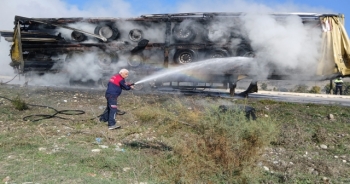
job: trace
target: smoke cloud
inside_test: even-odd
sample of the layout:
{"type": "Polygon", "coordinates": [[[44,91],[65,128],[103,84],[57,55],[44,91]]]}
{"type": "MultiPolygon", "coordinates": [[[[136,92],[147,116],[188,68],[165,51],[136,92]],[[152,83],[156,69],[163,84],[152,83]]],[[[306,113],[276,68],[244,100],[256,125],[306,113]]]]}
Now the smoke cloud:
{"type": "MultiPolygon", "coordinates": [[[[272,13],[290,13],[295,12],[318,13],[332,13],[332,11],[324,8],[309,7],[304,5],[298,5],[290,3],[276,4],[262,4],[255,1],[235,0],[226,0],[214,4],[208,0],[200,1],[196,0],[192,0],[184,4],[180,4],[179,7],[183,12],[244,12],[246,15],[241,17],[241,24],[236,27],[241,28],[237,32],[249,39],[252,48],[255,52],[255,57],[259,64],[254,67],[251,72],[257,74],[260,79],[264,79],[273,72],[271,69],[271,64],[279,69],[277,73],[286,75],[291,74],[295,74],[296,71],[304,75],[311,75],[316,73],[316,65],[319,54],[319,50],[321,43],[321,28],[314,25],[304,25],[300,17],[296,16],[289,16],[282,20],[276,20],[275,17],[268,15],[272,13]],[[201,4],[200,8],[197,4],[201,4]]],[[[215,21],[212,26],[214,28],[210,36],[213,40],[217,39],[221,40],[229,27],[226,25],[232,25],[236,22],[227,22],[223,23],[219,21],[215,21]]],[[[242,40],[238,39],[230,41],[234,44],[240,44],[242,40]]],[[[291,77],[298,77],[297,74],[291,77]]]]}
{"type": "MultiPolygon", "coordinates": [[[[83,9],[78,8],[76,5],[67,4],[66,1],[60,0],[52,0],[48,1],[40,0],[30,0],[26,1],[16,0],[6,1],[1,2],[0,11],[0,15],[1,19],[0,24],[0,30],[4,30],[13,31],[14,25],[13,23],[15,15],[26,17],[41,18],[50,18],[73,17],[126,17],[131,16],[131,8],[130,4],[122,0],[105,0],[90,2],[85,5],[83,9]]],[[[0,44],[0,75],[15,75],[13,68],[9,65],[11,61],[10,56],[9,57],[11,43],[8,43],[2,36],[0,44]]],[[[46,83],[52,84],[56,81],[65,81],[65,79],[59,80],[50,80],[50,77],[46,77],[40,76],[38,80],[45,84],[44,79],[47,79],[46,83]]],[[[62,30],[64,37],[70,38],[71,31],[62,30]]],[[[38,84],[38,82],[34,82],[35,79],[31,79],[32,83],[38,84]]],[[[88,25],[81,25],[86,27],[88,25]]]]}
{"type": "MultiPolygon", "coordinates": [[[[320,27],[313,25],[307,25],[303,24],[301,18],[297,16],[289,16],[282,20],[277,21],[274,17],[264,14],[248,14],[242,17],[243,21],[243,29],[246,34],[247,32],[248,37],[251,41],[251,46],[256,52],[256,58],[262,61],[265,61],[273,64],[280,69],[280,73],[287,75],[295,74],[295,70],[302,74],[308,75],[312,75],[316,74],[316,70],[321,42],[321,31],[320,27]]],[[[269,73],[264,74],[261,70],[259,75],[268,75],[269,73]]]]}

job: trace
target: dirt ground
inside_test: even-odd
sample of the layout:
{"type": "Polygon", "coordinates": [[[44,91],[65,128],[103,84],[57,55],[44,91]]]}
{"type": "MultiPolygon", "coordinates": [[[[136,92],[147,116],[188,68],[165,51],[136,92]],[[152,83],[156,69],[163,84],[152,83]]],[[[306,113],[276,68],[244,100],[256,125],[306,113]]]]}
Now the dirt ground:
{"type": "MultiPolygon", "coordinates": [[[[246,103],[256,108],[258,118],[272,116],[280,122],[280,134],[276,141],[272,143],[270,147],[265,148],[261,160],[256,164],[267,172],[267,178],[271,178],[271,183],[313,183],[350,183],[350,137],[349,133],[350,117],[350,107],[334,107],[331,112],[328,107],[315,107],[316,110],[310,110],[315,106],[308,104],[302,106],[286,103],[280,104],[266,100],[262,102],[253,100],[246,103]],[[328,115],[332,113],[336,117],[332,120],[328,115]]],[[[65,110],[75,110],[84,111],[83,115],[69,115],[59,114],[55,117],[45,120],[45,125],[53,125],[64,134],[72,133],[69,123],[64,118],[77,122],[81,120],[90,120],[96,122],[92,130],[82,128],[82,132],[91,133],[105,137],[108,131],[106,123],[99,123],[96,117],[103,112],[105,105],[104,88],[70,88],[36,87],[31,86],[23,87],[15,85],[3,85],[0,92],[0,96],[12,99],[19,95],[29,104],[48,106],[60,111],[65,110]]],[[[120,109],[127,112],[124,116],[117,116],[117,123],[125,128],[107,135],[114,138],[109,140],[116,144],[130,140],[151,140],[156,138],[154,131],[150,128],[137,133],[131,133],[122,140],[118,140],[118,136],[125,133],[127,129],[140,123],[138,119],[133,115],[133,111],[143,105],[140,101],[150,104],[155,103],[161,103],[174,96],[165,94],[142,94],[135,92],[123,92],[122,96],[118,102],[120,109]]],[[[19,122],[23,123],[22,119],[30,116],[28,120],[35,120],[44,116],[31,116],[37,114],[53,114],[51,109],[32,106],[30,112],[20,112],[12,118],[12,125],[7,124],[3,118],[0,123],[2,131],[14,128],[13,123],[19,122]]],[[[210,103],[218,105],[242,102],[236,99],[227,99],[215,97],[210,99],[210,103]]],[[[203,100],[201,96],[182,96],[201,105],[208,102],[203,100]]],[[[0,107],[9,106],[9,101],[5,99],[0,99],[0,107]]],[[[190,105],[187,109],[196,108],[190,105]]]]}

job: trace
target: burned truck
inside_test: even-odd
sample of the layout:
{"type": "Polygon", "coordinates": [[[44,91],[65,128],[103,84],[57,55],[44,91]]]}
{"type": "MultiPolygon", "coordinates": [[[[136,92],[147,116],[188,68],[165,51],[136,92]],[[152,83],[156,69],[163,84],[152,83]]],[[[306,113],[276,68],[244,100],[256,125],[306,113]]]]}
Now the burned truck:
{"type": "MultiPolygon", "coordinates": [[[[251,45],[251,41],[249,37],[241,28],[243,13],[209,13],[150,14],[134,18],[33,18],[15,16],[14,23],[14,31],[1,31],[2,36],[12,43],[11,52],[11,65],[21,74],[29,75],[34,73],[41,74],[50,72],[57,73],[67,73],[72,84],[76,81],[102,83],[120,68],[128,68],[132,73],[132,80],[136,81],[162,70],[215,58],[244,57],[254,58],[256,51],[251,45]],[[99,73],[91,77],[91,73],[99,73]]],[[[332,77],[349,75],[349,47],[343,46],[349,43],[343,24],[344,16],[340,14],[288,13],[286,14],[269,14],[275,18],[282,20],[289,16],[298,16],[303,24],[317,27],[321,30],[332,24],[332,31],[324,31],[323,35],[322,54],[319,59],[317,75],[332,77]]],[[[257,78],[246,70],[248,66],[227,66],[225,71],[210,70],[210,72],[203,70],[196,70],[185,76],[158,78],[149,85],[160,86],[169,86],[173,88],[219,88],[230,89],[230,94],[234,94],[237,81],[245,77],[257,78]]],[[[282,74],[276,70],[270,74],[269,78],[281,78],[282,74]]]]}

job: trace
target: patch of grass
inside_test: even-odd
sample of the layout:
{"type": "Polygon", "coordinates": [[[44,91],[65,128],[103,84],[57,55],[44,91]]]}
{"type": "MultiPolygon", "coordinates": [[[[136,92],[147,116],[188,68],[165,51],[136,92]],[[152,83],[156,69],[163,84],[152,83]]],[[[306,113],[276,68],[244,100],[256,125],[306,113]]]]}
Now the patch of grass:
{"type": "MultiPolygon", "coordinates": [[[[66,109],[85,110],[85,114],[77,116],[67,116],[70,120],[56,118],[41,120],[35,123],[21,121],[24,116],[37,114],[38,109],[32,107],[26,111],[19,111],[12,108],[11,104],[1,104],[0,119],[0,178],[11,177],[10,183],[22,183],[26,182],[41,183],[191,183],[316,183],[324,176],[330,178],[333,183],[340,183],[348,178],[349,168],[340,158],[349,158],[350,140],[350,108],[333,105],[301,104],[268,100],[244,99],[224,99],[213,97],[162,95],[138,96],[126,93],[118,102],[127,113],[116,118],[123,128],[113,131],[109,131],[106,124],[89,119],[102,112],[98,107],[105,104],[103,92],[78,91],[35,90],[18,88],[17,93],[33,104],[40,101],[40,105],[50,105],[59,110],[66,109]],[[256,108],[257,121],[247,120],[244,112],[238,110],[223,112],[218,109],[219,105],[232,105],[242,104],[256,108]],[[98,137],[103,138],[100,143],[110,147],[105,149],[100,148],[94,139],[98,137]],[[115,151],[118,144],[126,151],[115,151]],[[328,149],[320,149],[319,144],[326,144],[328,149]],[[326,117],[332,113],[336,119],[330,120],[326,117]],[[317,170],[317,174],[309,173],[311,169],[317,170]],[[92,149],[102,149],[97,154],[92,149]],[[269,167],[269,171],[264,170],[263,166],[269,167]]],[[[8,90],[4,87],[0,89],[0,94],[7,94],[10,98],[14,98],[13,89],[8,90]]],[[[51,114],[51,109],[40,109],[40,113],[51,114]]]]}
{"type": "MultiPolygon", "coordinates": [[[[92,153],[91,150],[98,148],[98,145],[84,143],[79,140],[71,139],[60,140],[49,138],[48,142],[44,143],[40,140],[36,145],[31,145],[34,140],[28,140],[21,142],[16,141],[15,143],[7,142],[1,149],[7,152],[0,152],[0,156],[6,159],[6,164],[1,163],[0,170],[4,170],[2,177],[9,176],[12,178],[11,182],[21,183],[26,182],[55,183],[120,183],[118,182],[126,183],[140,181],[155,181],[149,171],[149,160],[144,154],[140,154],[137,150],[135,151],[128,149],[124,152],[115,151],[112,145],[106,149],[102,149],[100,153],[92,153]],[[46,150],[39,151],[39,144],[46,150]],[[130,169],[124,171],[125,167],[130,169]],[[144,166],[146,169],[143,173],[144,166]],[[12,156],[9,157],[4,155],[12,156]]],[[[85,136],[87,141],[89,136],[85,136]]]]}
{"type": "Polygon", "coordinates": [[[141,108],[136,110],[134,113],[134,114],[139,120],[139,121],[147,123],[147,122],[156,121],[161,114],[160,113],[158,108],[156,107],[141,107],[141,108]]]}
{"type": "Polygon", "coordinates": [[[24,100],[23,101],[19,95],[16,97],[16,98],[11,101],[13,105],[15,108],[16,109],[21,111],[26,110],[28,109],[28,105],[26,104],[24,100]]]}
{"type": "Polygon", "coordinates": [[[302,84],[300,85],[296,85],[293,90],[294,92],[303,93],[307,93],[308,91],[308,86],[302,84]]]}
{"type": "Polygon", "coordinates": [[[261,86],[262,91],[263,90],[267,90],[267,84],[266,83],[262,83],[261,86]]]}
{"type": "Polygon", "coordinates": [[[197,124],[188,130],[183,128],[177,131],[173,131],[169,142],[175,148],[172,153],[165,156],[165,165],[161,165],[160,173],[167,177],[166,181],[174,181],[178,183],[209,182],[219,183],[226,182],[234,183],[236,182],[240,183],[244,181],[252,181],[257,180],[258,176],[253,178],[251,177],[251,173],[257,172],[254,164],[261,153],[261,148],[266,146],[273,139],[275,131],[274,123],[270,121],[248,121],[243,112],[234,112],[222,113],[217,108],[211,107],[201,114],[200,119],[197,124]]]}
{"type": "Polygon", "coordinates": [[[327,134],[327,130],[324,128],[320,126],[318,127],[317,127],[315,132],[312,136],[312,139],[317,143],[322,143],[326,141],[328,136],[327,134]]]}
{"type": "Polygon", "coordinates": [[[267,99],[262,99],[264,100],[259,100],[259,104],[260,103],[264,105],[271,105],[279,103],[278,102],[273,100],[267,99]]]}
{"type": "Polygon", "coordinates": [[[317,86],[312,86],[310,90],[309,89],[309,93],[311,93],[320,94],[321,92],[321,87],[317,86]]]}

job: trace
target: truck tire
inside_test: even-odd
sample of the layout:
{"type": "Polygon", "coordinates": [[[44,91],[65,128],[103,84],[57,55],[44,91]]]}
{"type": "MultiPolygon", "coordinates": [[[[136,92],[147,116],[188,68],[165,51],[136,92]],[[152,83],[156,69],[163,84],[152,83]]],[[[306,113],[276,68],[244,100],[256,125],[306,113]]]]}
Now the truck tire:
{"type": "Polygon", "coordinates": [[[132,29],[129,33],[129,38],[131,41],[138,42],[143,38],[143,32],[141,30],[137,29],[132,29]]]}
{"type": "Polygon", "coordinates": [[[173,29],[172,32],[174,39],[178,42],[191,42],[195,39],[196,35],[195,31],[189,26],[181,26],[180,24],[176,24],[173,29]]]}
{"type": "Polygon", "coordinates": [[[70,86],[81,87],[91,87],[98,86],[96,81],[90,79],[86,81],[77,80],[71,79],[69,79],[69,84],[70,86]]]}
{"type": "Polygon", "coordinates": [[[74,31],[71,33],[71,38],[74,40],[78,42],[82,42],[86,40],[87,40],[87,36],[84,34],[80,32],[74,31]]]}
{"type": "Polygon", "coordinates": [[[255,55],[251,47],[248,43],[246,43],[238,45],[238,47],[236,51],[236,56],[249,57],[255,57],[255,55]]]}
{"type": "Polygon", "coordinates": [[[143,61],[144,60],[142,55],[136,54],[132,55],[131,55],[128,60],[128,62],[129,66],[133,67],[137,67],[140,66],[143,61]]]}
{"type": "Polygon", "coordinates": [[[229,57],[229,54],[227,50],[223,49],[215,49],[210,51],[206,54],[206,58],[208,59],[215,58],[222,58],[229,57]]]}
{"type": "Polygon", "coordinates": [[[251,58],[255,57],[255,55],[253,51],[250,50],[240,49],[241,48],[237,49],[236,56],[247,57],[253,57],[251,58]]]}
{"type": "Polygon", "coordinates": [[[179,64],[183,64],[195,62],[197,58],[196,53],[195,51],[188,49],[184,50],[179,50],[175,53],[174,58],[174,62],[179,64]]]}
{"type": "Polygon", "coordinates": [[[110,41],[114,40],[118,38],[120,33],[119,34],[119,30],[114,26],[110,25],[100,25],[95,28],[94,33],[95,34],[105,37],[108,40],[106,41],[110,41]]]}
{"type": "Polygon", "coordinates": [[[96,60],[95,60],[99,67],[101,67],[101,69],[103,69],[107,70],[111,68],[111,64],[119,62],[118,61],[118,56],[115,54],[113,55],[101,52],[96,55],[96,60]]]}
{"type": "MultiPolygon", "coordinates": [[[[146,93],[151,91],[151,85],[149,81],[147,82],[145,82],[134,85],[134,89],[135,91],[139,91],[146,92],[146,93]]],[[[132,70],[133,69],[129,70],[129,74],[130,78],[127,79],[127,82],[132,83],[134,83],[140,81],[142,78],[143,77],[138,75],[138,71],[132,70]]]]}

